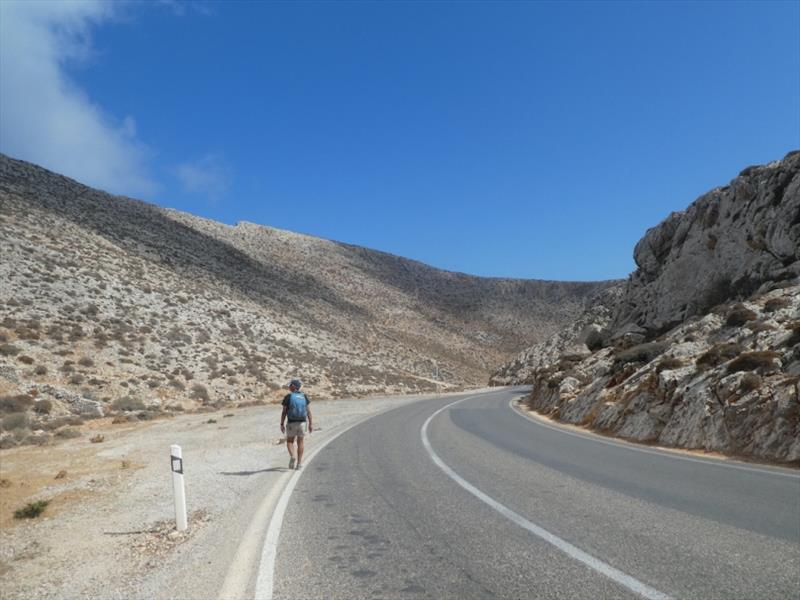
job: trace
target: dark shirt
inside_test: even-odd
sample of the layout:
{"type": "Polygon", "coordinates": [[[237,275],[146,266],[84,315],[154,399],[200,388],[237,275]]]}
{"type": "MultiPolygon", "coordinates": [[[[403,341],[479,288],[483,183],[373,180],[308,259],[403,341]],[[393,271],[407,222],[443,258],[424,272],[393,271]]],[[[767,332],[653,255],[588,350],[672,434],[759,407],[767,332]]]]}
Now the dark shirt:
{"type": "MultiPolygon", "coordinates": [[[[288,409],[290,400],[291,394],[287,394],[282,401],[282,405],[288,409]]],[[[287,422],[305,422],[307,418],[299,419],[293,419],[289,418],[287,413],[287,422]]],[[[297,392],[302,394],[305,397],[307,408],[310,403],[310,399],[306,394],[302,392],[297,392]]]]}

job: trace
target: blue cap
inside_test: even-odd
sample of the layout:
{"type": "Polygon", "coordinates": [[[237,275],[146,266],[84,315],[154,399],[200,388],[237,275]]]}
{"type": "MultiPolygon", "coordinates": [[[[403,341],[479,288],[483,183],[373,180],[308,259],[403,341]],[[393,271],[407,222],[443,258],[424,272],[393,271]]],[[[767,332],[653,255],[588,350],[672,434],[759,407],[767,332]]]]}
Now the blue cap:
{"type": "Polygon", "coordinates": [[[299,390],[302,385],[302,382],[298,379],[294,379],[289,383],[290,387],[294,387],[299,390]]]}

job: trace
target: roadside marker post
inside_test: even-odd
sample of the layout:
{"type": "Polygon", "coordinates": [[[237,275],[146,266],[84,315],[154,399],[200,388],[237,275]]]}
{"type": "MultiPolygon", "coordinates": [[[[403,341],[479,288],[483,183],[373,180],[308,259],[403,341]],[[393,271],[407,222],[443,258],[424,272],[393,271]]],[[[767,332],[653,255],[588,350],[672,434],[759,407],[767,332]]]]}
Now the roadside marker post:
{"type": "Polygon", "coordinates": [[[187,518],[185,492],[184,483],[184,474],[182,456],[182,450],[179,445],[175,444],[171,446],[171,465],[173,488],[177,531],[184,531],[188,528],[187,518]]]}

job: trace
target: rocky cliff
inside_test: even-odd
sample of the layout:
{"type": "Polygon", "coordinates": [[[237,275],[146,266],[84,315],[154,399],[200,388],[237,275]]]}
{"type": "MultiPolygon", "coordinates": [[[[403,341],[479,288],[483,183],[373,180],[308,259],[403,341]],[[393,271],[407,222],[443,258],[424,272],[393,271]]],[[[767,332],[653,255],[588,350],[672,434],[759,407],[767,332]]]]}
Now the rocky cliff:
{"type": "Polygon", "coordinates": [[[587,296],[606,286],[602,284],[482,278],[444,271],[389,254],[248,223],[231,226],[96,190],[30,164],[0,155],[0,430],[5,444],[62,429],[72,419],[111,413],[144,418],[158,411],[274,399],[290,376],[303,377],[313,397],[334,397],[444,390],[484,384],[491,368],[512,356],[532,340],[543,339],[577,316],[587,296]]]}
{"type": "Polygon", "coordinates": [[[800,152],[792,152],[783,159],[762,167],[748,167],[728,185],[706,193],[682,212],[672,214],[662,223],[648,231],[635,247],[634,258],[638,267],[628,280],[626,289],[610,328],[617,331],[627,326],[641,327],[648,336],[666,331],[692,316],[705,314],[715,305],[730,299],[747,297],[766,283],[790,280],[800,275],[800,190],[800,152]]]}
{"type": "Polygon", "coordinates": [[[634,249],[638,268],[621,287],[595,296],[580,319],[545,341],[533,346],[491,375],[494,384],[529,383],[534,387],[528,402],[531,408],[558,419],[637,441],[790,462],[800,461],[800,237],[800,152],[792,152],[781,161],[746,169],[728,185],[703,195],[683,212],[673,214],[646,234],[634,249]]]}

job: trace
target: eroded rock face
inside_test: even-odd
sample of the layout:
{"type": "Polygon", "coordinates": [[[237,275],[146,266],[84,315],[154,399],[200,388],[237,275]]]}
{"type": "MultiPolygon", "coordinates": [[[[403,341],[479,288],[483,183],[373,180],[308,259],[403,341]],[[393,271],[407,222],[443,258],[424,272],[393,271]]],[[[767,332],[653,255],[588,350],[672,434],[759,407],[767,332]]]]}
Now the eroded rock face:
{"type": "Polygon", "coordinates": [[[675,213],[647,232],[634,249],[637,269],[606,303],[592,297],[583,316],[542,343],[531,347],[493,374],[491,384],[533,384],[529,407],[558,419],[636,441],[749,456],[775,461],[800,462],[800,248],[800,151],[768,165],[746,169],[727,186],[705,194],[682,213],[675,213]],[[573,351],[580,340],[589,356],[573,351]]]}
{"type": "Polygon", "coordinates": [[[793,152],[781,161],[746,169],[727,186],[713,190],[699,198],[683,212],[671,214],[665,221],[648,231],[635,247],[634,256],[638,268],[630,277],[611,324],[612,331],[633,324],[652,334],[663,332],[695,315],[702,315],[715,305],[733,298],[745,298],[766,283],[789,280],[800,276],[800,152],[793,152]]]}
{"type": "Polygon", "coordinates": [[[739,309],[738,302],[718,307],[718,313],[677,326],[662,338],[665,350],[656,356],[631,348],[623,349],[608,347],[577,363],[562,360],[537,370],[532,377],[533,391],[528,401],[531,408],[561,420],[639,442],[749,456],[773,461],[800,462],[800,378],[792,373],[792,368],[800,359],[800,284],[771,291],[748,301],[745,305],[757,315],[744,326],[729,325],[729,314],[739,309]]]}

